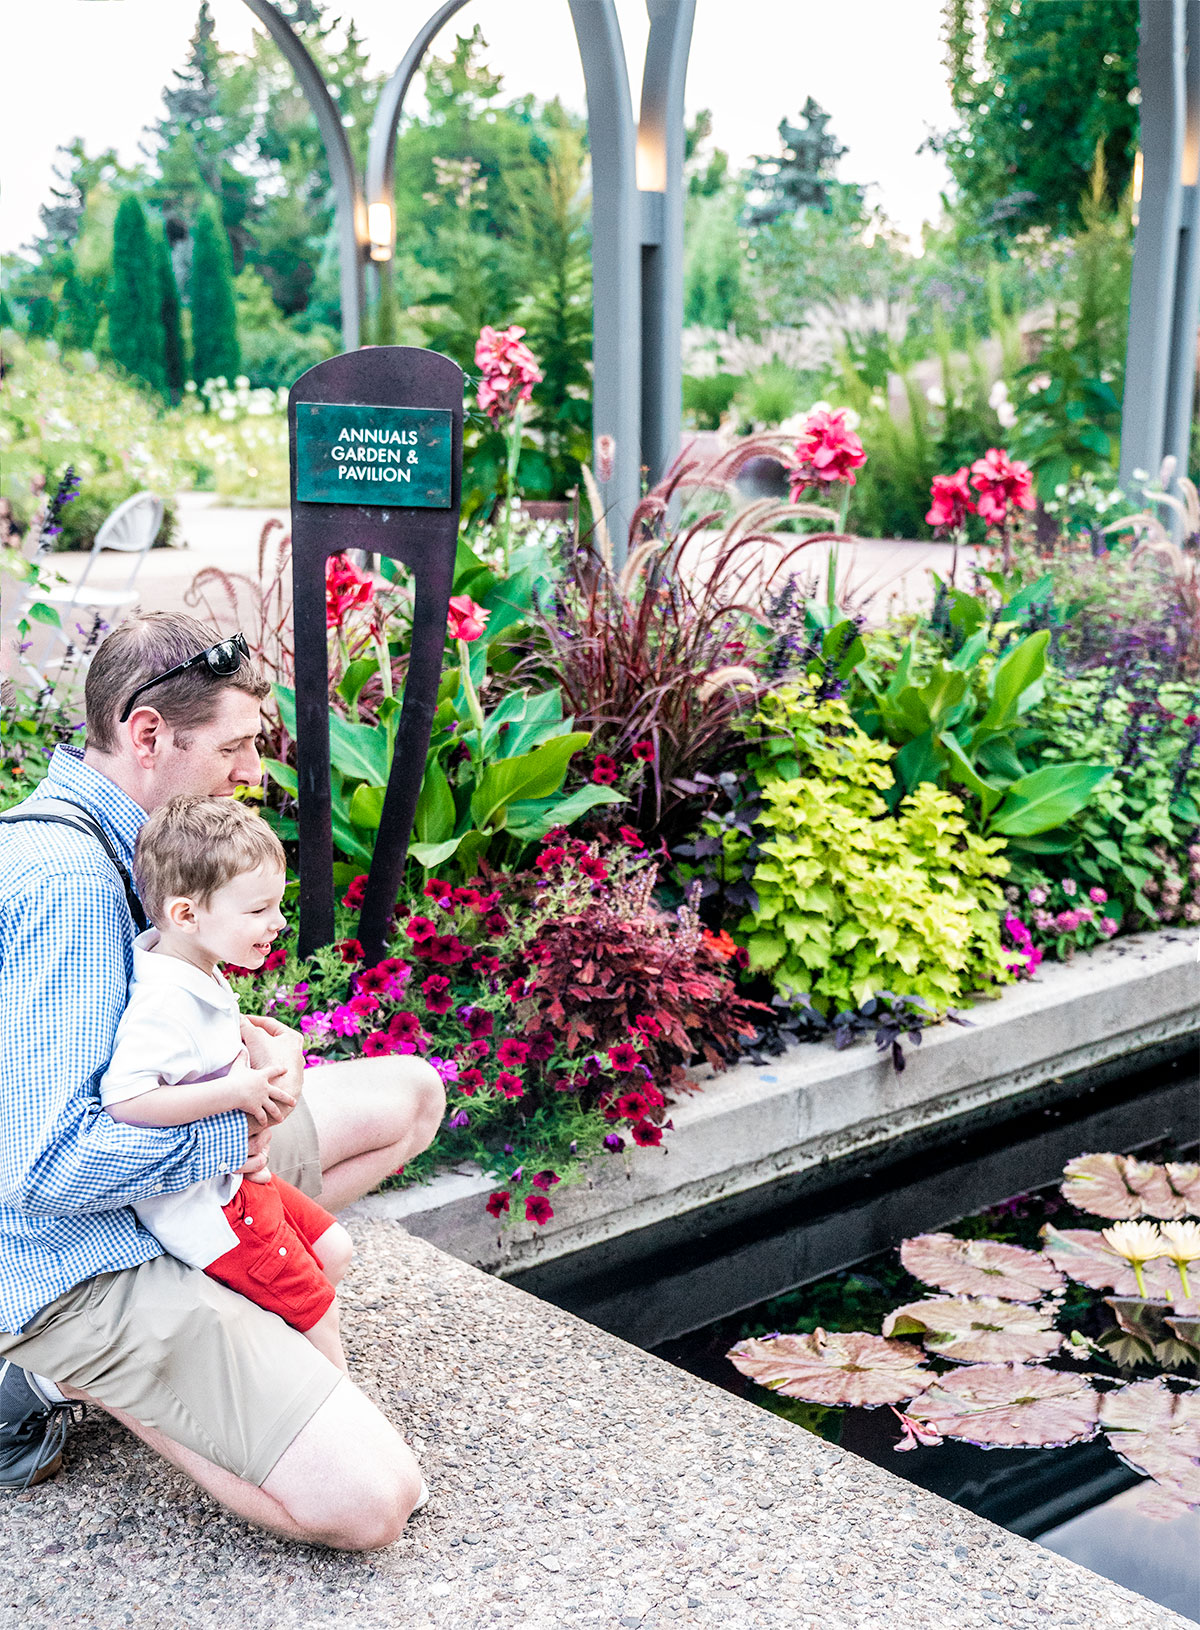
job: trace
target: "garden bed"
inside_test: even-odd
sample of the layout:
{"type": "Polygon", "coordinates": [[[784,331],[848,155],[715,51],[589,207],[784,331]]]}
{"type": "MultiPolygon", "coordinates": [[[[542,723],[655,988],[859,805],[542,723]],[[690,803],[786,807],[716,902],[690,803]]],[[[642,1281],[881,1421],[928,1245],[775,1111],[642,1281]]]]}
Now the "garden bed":
{"type": "Polygon", "coordinates": [[[394,1218],[452,1255],[501,1275],[595,1248],[819,1165],[988,1108],[998,1113],[1041,1088],[1069,1091],[1106,1075],[1127,1073],[1178,1052],[1200,1032],[1195,930],[1172,930],[1123,938],[1063,964],[1043,963],[1037,978],[969,1011],[970,1026],[930,1029],[901,1074],[865,1045],[838,1052],[825,1045],[797,1046],[766,1068],[746,1063],[704,1082],[704,1090],[673,1107],[674,1133],[668,1145],[595,1161],[586,1183],[556,1197],[556,1214],[540,1229],[514,1222],[502,1235],[481,1205],[495,1183],[467,1165],[441,1174],[425,1185],[368,1197],[355,1208],[359,1215],[394,1218]]]}

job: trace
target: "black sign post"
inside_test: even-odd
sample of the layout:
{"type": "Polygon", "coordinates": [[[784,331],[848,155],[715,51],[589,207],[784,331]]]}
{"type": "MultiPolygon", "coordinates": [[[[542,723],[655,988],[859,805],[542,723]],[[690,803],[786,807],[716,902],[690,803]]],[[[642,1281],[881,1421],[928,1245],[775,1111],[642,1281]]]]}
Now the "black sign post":
{"type": "Polygon", "coordinates": [[[289,414],[300,858],[300,954],[305,955],[334,938],[333,858],[325,578],[328,556],[352,548],[385,555],[408,567],[415,585],[412,644],[395,747],[358,933],[369,964],[383,958],[392,913],[399,893],[436,705],[456,551],[461,494],[463,375],[456,363],[439,353],[411,347],[372,347],[336,356],[303,373],[289,392],[289,414]]]}

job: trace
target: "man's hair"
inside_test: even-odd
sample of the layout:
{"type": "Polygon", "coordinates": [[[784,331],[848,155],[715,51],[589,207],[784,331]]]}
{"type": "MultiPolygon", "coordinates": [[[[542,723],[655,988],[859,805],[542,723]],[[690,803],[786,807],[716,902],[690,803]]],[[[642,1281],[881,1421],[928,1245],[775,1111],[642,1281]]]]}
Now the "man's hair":
{"type": "Polygon", "coordinates": [[[277,836],[260,816],[233,798],[183,796],[172,799],[152,813],[141,829],[135,849],[133,868],[138,892],[148,917],[158,925],[167,899],[182,896],[204,905],[219,889],[237,877],[260,866],[286,868],[285,853],[277,836]]]}
{"type": "MultiPolygon", "coordinates": [[[[219,641],[220,635],[196,619],[182,614],[155,612],[130,616],[105,637],[92,659],[85,682],[87,745],[100,752],[112,753],[118,746],[117,721],[132,693],[143,683],[188,660],[219,641]]],[[[260,700],[269,693],[269,685],[250,662],[243,660],[233,675],[217,676],[204,663],[145,693],[144,705],[153,707],[176,733],[177,746],[188,745],[182,731],[210,723],[216,715],[223,691],[234,688],[260,700]]]]}

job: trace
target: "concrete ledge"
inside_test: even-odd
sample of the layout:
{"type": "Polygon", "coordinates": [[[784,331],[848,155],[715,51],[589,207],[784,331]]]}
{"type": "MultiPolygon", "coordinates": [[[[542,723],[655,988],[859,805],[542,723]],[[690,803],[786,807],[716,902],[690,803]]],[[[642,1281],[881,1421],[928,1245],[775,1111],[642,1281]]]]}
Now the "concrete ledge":
{"type": "Polygon", "coordinates": [[[1118,940],[1066,964],[1045,964],[1040,976],[970,1010],[971,1028],[944,1025],[928,1033],[921,1048],[909,1048],[907,1069],[900,1075],[867,1043],[839,1052],[826,1045],[799,1046],[764,1069],[746,1064],[705,1081],[703,1092],[684,1098],[670,1111],[676,1127],[660,1150],[634,1150],[596,1162],[585,1184],[554,1194],[554,1219],[540,1231],[521,1221],[500,1233],[482,1206],[496,1183],[472,1167],[444,1174],[427,1184],[367,1197],[350,1214],[391,1218],[458,1258],[503,1276],[598,1245],[844,1156],[1013,1100],[1053,1082],[1086,1081],[1127,1059],[1129,1071],[1200,1031],[1200,981],[1195,968],[1200,932],[1179,930],[1118,940]]]}
{"type": "Polygon", "coordinates": [[[0,1625],[58,1624],[98,1630],[212,1630],[234,1624],[241,1630],[475,1630],[488,1626],[559,1630],[563,1625],[726,1630],[889,1630],[906,1627],[1186,1630],[1186,1621],[867,1463],[746,1402],[672,1368],[383,1222],[354,1224],[358,1253],[344,1284],[343,1326],[352,1373],[415,1447],[432,1490],[431,1501],[388,1551],[358,1556],[318,1551],[250,1532],[117,1427],[94,1417],[72,1436],[64,1472],[27,1496],[8,1498],[0,1541],[0,1625]]]}

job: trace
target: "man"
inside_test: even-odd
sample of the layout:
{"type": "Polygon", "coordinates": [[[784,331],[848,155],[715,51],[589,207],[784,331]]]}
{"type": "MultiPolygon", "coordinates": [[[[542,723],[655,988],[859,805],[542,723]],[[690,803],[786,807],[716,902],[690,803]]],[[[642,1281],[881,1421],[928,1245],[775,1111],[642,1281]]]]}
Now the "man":
{"type": "Polygon", "coordinates": [[[267,689],[237,642],[222,642],[192,618],[159,613],[131,618],[107,637],[92,660],[86,683],[87,744],[83,752],[57,747],[46,779],[18,811],[33,814],[46,799],[64,800],[91,814],[107,840],[45,821],[0,823],[0,1486],[18,1487],[55,1469],[70,1400],[98,1404],[240,1516],[292,1538],[354,1550],[394,1540],[417,1501],[422,1480],[412,1453],[373,1405],[297,1332],[235,1293],[165,1255],[129,1209],[134,1201],[227,1171],[271,1168],[336,1211],[432,1142],[445,1107],[437,1073],[421,1059],[392,1057],[335,1064],[304,1074],[300,1037],[267,1017],[243,1020],[251,1065],[284,1082],[299,1103],[283,1126],[258,1131],[235,1111],[170,1130],[123,1125],[102,1113],[97,1086],[125,1002],[134,928],[122,875],[145,815],[177,794],[226,795],[259,781],[259,704],[267,689]]]}

